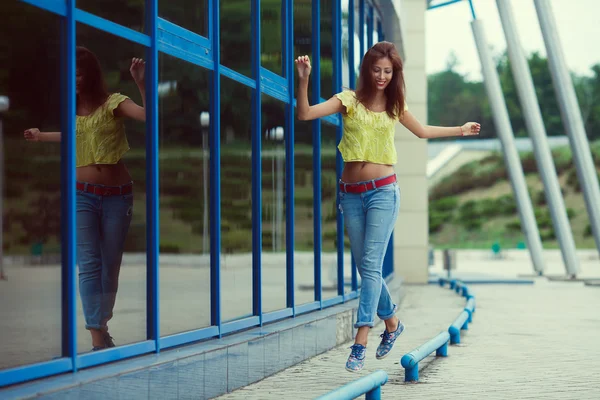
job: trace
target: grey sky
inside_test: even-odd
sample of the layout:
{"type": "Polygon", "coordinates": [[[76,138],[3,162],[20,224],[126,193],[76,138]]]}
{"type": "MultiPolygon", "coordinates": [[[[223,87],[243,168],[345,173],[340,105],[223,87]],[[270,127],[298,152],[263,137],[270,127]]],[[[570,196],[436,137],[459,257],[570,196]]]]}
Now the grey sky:
{"type": "MultiPolygon", "coordinates": [[[[428,73],[437,72],[446,68],[447,61],[451,52],[455,53],[459,61],[458,72],[467,74],[470,80],[481,80],[480,65],[473,38],[470,22],[472,18],[468,2],[466,1],[437,9],[428,11],[426,15],[426,68],[428,73]]],[[[558,25],[560,39],[569,69],[579,74],[589,75],[591,66],[600,62],[600,46],[597,42],[600,37],[600,0],[551,0],[553,12],[558,25]]],[[[522,44],[527,55],[538,50],[545,57],[546,53],[533,0],[511,0],[512,8],[515,15],[522,44]]],[[[506,50],[506,44],[495,0],[474,0],[473,2],[477,18],[485,22],[486,36],[495,56],[506,50]]]]}

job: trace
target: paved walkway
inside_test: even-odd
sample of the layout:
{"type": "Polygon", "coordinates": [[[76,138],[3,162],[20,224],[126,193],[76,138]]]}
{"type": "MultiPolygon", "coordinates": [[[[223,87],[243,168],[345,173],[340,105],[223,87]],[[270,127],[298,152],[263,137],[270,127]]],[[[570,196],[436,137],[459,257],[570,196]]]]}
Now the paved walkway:
{"type": "MultiPolygon", "coordinates": [[[[378,369],[386,370],[390,378],[388,384],[383,387],[383,398],[440,399],[459,397],[465,399],[600,399],[600,289],[575,282],[551,282],[544,278],[537,278],[534,285],[471,285],[477,300],[477,311],[468,331],[463,331],[461,344],[449,347],[449,357],[440,359],[430,356],[420,364],[420,383],[404,383],[404,371],[399,364],[400,357],[450,325],[461,309],[464,300],[453,292],[435,285],[423,286],[409,286],[399,314],[407,328],[389,357],[378,362],[374,356],[382,326],[378,326],[370,335],[366,367],[362,373],[354,374],[345,371],[344,364],[349,352],[349,343],[281,372],[262,381],[221,397],[223,399],[312,399],[378,369]]],[[[493,268],[504,276],[530,272],[530,264],[520,253],[503,260],[487,261],[483,267],[481,257],[464,257],[459,264],[459,272],[481,273],[484,268],[493,268]]],[[[600,274],[600,262],[592,257],[584,267],[584,274],[600,274]]],[[[558,262],[549,263],[551,272],[559,273],[558,262]]]]}

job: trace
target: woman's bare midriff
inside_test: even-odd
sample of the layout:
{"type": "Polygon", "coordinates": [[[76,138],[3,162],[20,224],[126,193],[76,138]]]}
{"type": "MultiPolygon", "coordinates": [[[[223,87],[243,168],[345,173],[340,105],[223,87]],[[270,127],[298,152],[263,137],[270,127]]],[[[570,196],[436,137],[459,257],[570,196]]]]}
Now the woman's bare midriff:
{"type": "Polygon", "coordinates": [[[76,177],[77,181],[107,186],[120,186],[131,182],[131,177],[124,163],[120,160],[117,164],[97,164],[76,168],[76,177]]]}
{"type": "Polygon", "coordinates": [[[377,164],[366,162],[347,162],[345,164],[341,179],[347,183],[354,183],[376,179],[394,174],[394,170],[391,165],[377,164]]]}

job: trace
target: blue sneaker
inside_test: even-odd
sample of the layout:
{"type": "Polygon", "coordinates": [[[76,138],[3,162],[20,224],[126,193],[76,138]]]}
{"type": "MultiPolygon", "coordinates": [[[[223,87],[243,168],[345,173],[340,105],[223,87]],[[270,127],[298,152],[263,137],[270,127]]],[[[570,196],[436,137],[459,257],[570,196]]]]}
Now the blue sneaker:
{"type": "Polygon", "coordinates": [[[360,344],[355,344],[350,347],[352,351],[347,361],[346,366],[346,370],[353,372],[357,372],[362,370],[364,365],[364,361],[366,354],[366,347],[360,344]]]}
{"type": "Polygon", "coordinates": [[[399,320],[397,330],[391,333],[387,333],[387,328],[380,336],[382,340],[378,347],[376,351],[376,358],[381,359],[385,358],[391,350],[396,340],[404,330],[404,326],[399,320]]]}

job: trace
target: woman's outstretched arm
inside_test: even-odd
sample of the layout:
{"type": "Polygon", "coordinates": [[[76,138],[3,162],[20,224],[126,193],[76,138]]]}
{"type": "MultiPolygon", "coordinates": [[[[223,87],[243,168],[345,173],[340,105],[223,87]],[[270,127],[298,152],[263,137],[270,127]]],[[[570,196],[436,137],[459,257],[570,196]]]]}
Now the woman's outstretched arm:
{"type": "Polygon", "coordinates": [[[297,67],[299,79],[297,94],[296,98],[298,119],[301,120],[312,120],[345,111],[344,110],[342,103],[335,95],[325,102],[312,106],[310,106],[308,99],[308,89],[309,77],[311,69],[310,60],[308,56],[300,56],[295,61],[297,67]]]}
{"type": "Polygon", "coordinates": [[[468,122],[461,126],[447,127],[432,126],[428,125],[424,126],[408,111],[405,111],[400,121],[403,125],[417,137],[427,139],[449,137],[478,135],[480,131],[480,124],[475,122],[468,122]]]}
{"type": "Polygon", "coordinates": [[[27,141],[38,142],[61,142],[61,132],[42,132],[38,130],[40,129],[35,128],[31,128],[24,131],[24,137],[27,141]]]}

